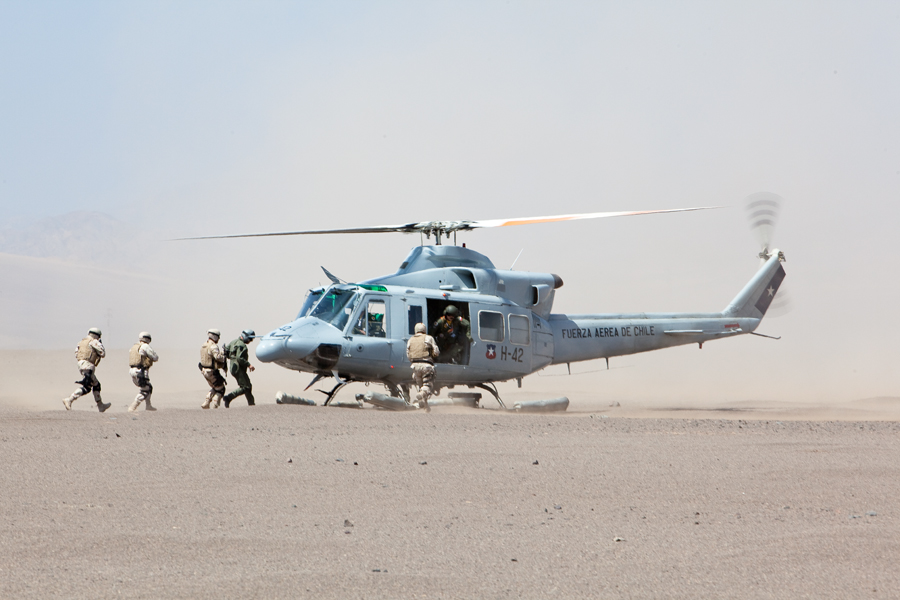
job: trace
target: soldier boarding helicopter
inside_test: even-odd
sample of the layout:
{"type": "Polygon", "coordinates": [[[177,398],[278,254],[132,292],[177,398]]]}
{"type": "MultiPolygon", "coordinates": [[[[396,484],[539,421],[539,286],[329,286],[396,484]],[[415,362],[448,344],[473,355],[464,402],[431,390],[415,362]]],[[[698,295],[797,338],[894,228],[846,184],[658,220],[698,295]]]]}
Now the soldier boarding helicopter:
{"type": "MultiPolygon", "coordinates": [[[[709,207],[649,211],[593,213],[484,221],[438,221],[360,228],[216,236],[180,239],[207,239],[350,233],[417,232],[429,239],[434,234],[436,244],[414,247],[395,273],[356,283],[345,283],[323,268],[333,284],[309,290],[297,318],[264,336],[256,350],[257,359],[315,376],[306,389],[322,379],[333,379],[335,385],[325,393],[327,406],[341,389],[351,382],[382,383],[391,395],[367,393],[363,399],[380,407],[402,410],[415,407],[409,404],[412,369],[406,354],[406,344],[418,323],[431,324],[449,309],[469,322],[471,339],[456,340],[462,346],[449,363],[436,359],[435,380],[436,388],[462,386],[487,390],[506,409],[494,383],[521,379],[549,366],[619,356],[697,343],[754,333],[785,277],[783,252],[763,247],[761,268],[720,313],[552,314],[555,292],[564,285],[559,275],[497,269],[488,257],[466,247],[442,244],[443,238],[480,228],[699,210],[709,207]]],[[[481,394],[455,394],[462,397],[481,394]]]]}

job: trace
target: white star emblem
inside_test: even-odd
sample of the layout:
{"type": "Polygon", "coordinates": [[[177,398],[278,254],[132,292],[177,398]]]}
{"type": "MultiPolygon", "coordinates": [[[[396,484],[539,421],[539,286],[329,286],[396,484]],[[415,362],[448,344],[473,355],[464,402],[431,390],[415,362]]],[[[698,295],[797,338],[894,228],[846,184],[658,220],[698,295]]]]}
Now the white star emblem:
{"type": "Polygon", "coordinates": [[[771,285],[767,290],[768,294],[770,297],[774,296],[775,290],[771,285]]]}

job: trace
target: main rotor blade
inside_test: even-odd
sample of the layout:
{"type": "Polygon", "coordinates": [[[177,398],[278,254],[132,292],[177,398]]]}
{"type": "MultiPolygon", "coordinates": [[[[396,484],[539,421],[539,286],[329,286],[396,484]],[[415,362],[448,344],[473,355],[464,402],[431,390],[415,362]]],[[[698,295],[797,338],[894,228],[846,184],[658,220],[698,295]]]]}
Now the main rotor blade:
{"type": "Polygon", "coordinates": [[[586,213],[550,216],[538,217],[529,217],[510,219],[499,219],[468,222],[468,228],[475,228],[498,227],[531,224],[587,219],[642,215],[649,214],[682,212],[713,209],[722,207],[694,207],[689,208],[654,210],[586,213]]]}
{"type": "Polygon", "coordinates": [[[605,212],[572,214],[564,215],[471,221],[428,221],[394,225],[322,230],[315,230],[224,235],[177,238],[171,241],[239,238],[334,234],[361,233],[414,233],[419,232],[429,236],[433,233],[437,235],[446,235],[453,232],[482,228],[532,224],[587,219],[629,216],[663,213],[671,213],[713,209],[722,207],[695,207],[689,208],[637,211],[605,212]]]}
{"type": "Polygon", "coordinates": [[[340,229],[295,231],[283,232],[274,232],[247,234],[240,234],[209,236],[190,237],[173,239],[173,241],[238,238],[304,235],[333,234],[352,233],[386,233],[390,232],[413,233],[419,230],[417,228],[418,223],[411,224],[340,229]]]}

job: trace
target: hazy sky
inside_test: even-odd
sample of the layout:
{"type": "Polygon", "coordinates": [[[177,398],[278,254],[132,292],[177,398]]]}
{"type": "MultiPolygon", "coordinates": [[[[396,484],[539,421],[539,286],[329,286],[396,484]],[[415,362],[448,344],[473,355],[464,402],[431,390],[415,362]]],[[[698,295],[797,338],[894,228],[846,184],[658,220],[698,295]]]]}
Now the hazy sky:
{"type": "MultiPolygon", "coordinates": [[[[163,237],[384,224],[430,219],[479,219],[577,212],[724,205],[721,211],[474,232],[462,239],[506,268],[524,248],[516,268],[559,273],[567,283],[557,296],[556,312],[721,310],[740,289],[758,265],[740,202],[759,190],[778,193],[788,201],[775,240],[785,252],[793,312],[763,323],[759,331],[785,336],[779,343],[750,337],[707,345],[701,354],[683,349],[630,358],[621,384],[759,397],[900,395],[896,343],[900,329],[893,315],[900,298],[897,226],[900,220],[900,5],[895,2],[652,3],[552,2],[247,2],[0,2],[0,229],[75,210],[98,210],[163,237]]],[[[322,282],[319,264],[353,281],[393,271],[417,239],[407,235],[186,243],[146,240],[149,254],[174,252],[207,288],[224,291],[215,314],[236,330],[249,320],[265,331],[291,319],[306,288],[322,282]]],[[[205,298],[199,290],[187,303],[200,306],[205,298]]]]}

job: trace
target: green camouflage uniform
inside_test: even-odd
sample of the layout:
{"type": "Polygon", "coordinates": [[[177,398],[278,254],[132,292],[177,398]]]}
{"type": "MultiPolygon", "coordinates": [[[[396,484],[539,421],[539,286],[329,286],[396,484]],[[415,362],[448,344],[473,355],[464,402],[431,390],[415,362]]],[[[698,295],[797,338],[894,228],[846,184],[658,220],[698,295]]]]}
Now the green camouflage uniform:
{"type": "Polygon", "coordinates": [[[458,364],[465,362],[469,345],[472,341],[469,321],[456,315],[450,321],[442,317],[433,324],[431,336],[435,339],[440,351],[438,362],[458,364]]]}
{"type": "Polygon", "coordinates": [[[250,365],[249,358],[249,350],[247,344],[239,338],[229,343],[226,347],[226,355],[230,360],[230,373],[236,380],[239,387],[225,395],[224,399],[225,407],[229,407],[231,401],[241,395],[245,395],[250,406],[256,405],[252,392],[252,385],[249,377],[247,373],[247,369],[250,365]]]}

